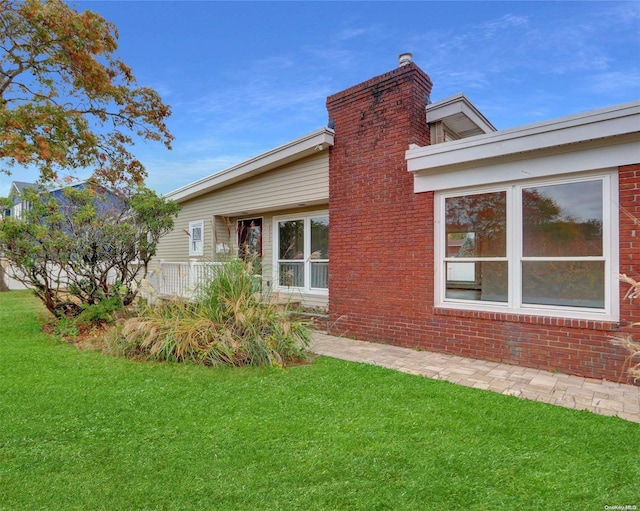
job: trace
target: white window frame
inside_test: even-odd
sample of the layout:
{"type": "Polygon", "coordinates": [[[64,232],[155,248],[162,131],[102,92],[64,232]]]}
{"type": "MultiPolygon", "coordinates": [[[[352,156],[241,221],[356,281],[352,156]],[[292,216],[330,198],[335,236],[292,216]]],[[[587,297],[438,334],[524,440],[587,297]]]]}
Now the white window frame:
{"type": "Polygon", "coordinates": [[[310,294],[328,296],[328,288],[311,288],[311,262],[324,262],[329,263],[329,259],[311,259],[311,219],[322,217],[329,217],[329,210],[319,210],[321,211],[306,212],[295,214],[281,216],[277,216],[273,218],[273,280],[273,289],[277,291],[295,291],[310,294]],[[280,262],[282,261],[279,257],[279,223],[285,221],[293,221],[300,220],[304,221],[304,286],[300,287],[296,286],[280,286],[280,262]]]}
{"type": "Polygon", "coordinates": [[[434,251],[435,255],[434,278],[435,306],[441,308],[531,315],[606,321],[619,321],[619,260],[618,179],[616,169],[555,178],[543,178],[510,182],[501,185],[481,186],[436,192],[434,213],[435,229],[434,251]],[[521,261],[541,259],[522,257],[522,234],[521,195],[523,189],[529,187],[582,182],[590,180],[601,180],[603,184],[603,249],[602,256],[594,257],[577,257],[571,260],[603,260],[605,267],[604,309],[594,308],[522,304],[522,284],[521,261]],[[507,191],[507,251],[506,258],[482,258],[482,260],[507,260],[509,264],[508,302],[492,302],[446,298],[446,267],[447,253],[445,203],[446,198],[483,193],[499,192],[507,191]]]}
{"type": "Polygon", "coordinates": [[[199,220],[197,221],[193,221],[189,223],[189,256],[192,257],[204,256],[204,220],[199,220]],[[198,228],[200,229],[201,240],[194,240],[194,230],[198,228]]]}

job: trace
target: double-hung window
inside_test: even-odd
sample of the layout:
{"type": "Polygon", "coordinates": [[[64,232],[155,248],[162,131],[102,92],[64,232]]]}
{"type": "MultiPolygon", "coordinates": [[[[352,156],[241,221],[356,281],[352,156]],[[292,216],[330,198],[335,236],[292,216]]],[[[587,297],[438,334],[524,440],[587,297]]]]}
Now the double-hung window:
{"type": "Polygon", "coordinates": [[[281,217],[274,219],[274,241],[277,277],[276,281],[279,288],[296,288],[303,291],[314,292],[326,292],[328,287],[329,246],[328,241],[329,218],[327,211],[290,217],[281,217]]]}
{"type": "Polygon", "coordinates": [[[500,310],[571,317],[613,318],[617,313],[617,244],[614,238],[617,232],[617,217],[615,181],[610,173],[573,178],[530,181],[489,188],[440,193],[438,203],[438,252],[436,300],[440,306],[473,309],[500,310]]]}

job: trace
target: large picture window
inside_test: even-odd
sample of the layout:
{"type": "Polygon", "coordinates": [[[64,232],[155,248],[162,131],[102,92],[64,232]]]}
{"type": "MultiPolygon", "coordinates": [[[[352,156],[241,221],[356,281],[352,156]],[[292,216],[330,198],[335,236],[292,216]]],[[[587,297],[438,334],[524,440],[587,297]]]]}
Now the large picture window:
{"type": "Polygon", "coordinates": [[[277,264],[277,276],[276,281],[279,288],[296,288],[301,290],[325,292],[328,288],[329,247],[328,240],[329,215],[325,212],[301,216],[276,218],[274,230],[277,264]]]}
{"type": "Polygon", "coordinates": [[[477,189],[440,194],[439,199],[439,280],[437,301],[442,305],[495,310],[508,308],[524,312],[590,315],[594,317],[613,316],[615,312],[616,264],[617,245],[612,238],[617,230],[617,220],[611,175],[607,174],[574,179],[525,183],[490,189],[477,189]]]}

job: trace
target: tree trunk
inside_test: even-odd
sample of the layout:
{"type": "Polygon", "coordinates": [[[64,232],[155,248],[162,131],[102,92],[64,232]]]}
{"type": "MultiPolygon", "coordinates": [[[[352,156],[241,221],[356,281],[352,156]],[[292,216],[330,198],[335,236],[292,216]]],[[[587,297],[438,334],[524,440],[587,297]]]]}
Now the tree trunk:
{"type": "Polygon", "coordinates": [[[6,279],[6,273],[3,264],[3,263],[0,259],[0,292],[10,291],[9,290],[8,285],[5,279],[6,279]]]}

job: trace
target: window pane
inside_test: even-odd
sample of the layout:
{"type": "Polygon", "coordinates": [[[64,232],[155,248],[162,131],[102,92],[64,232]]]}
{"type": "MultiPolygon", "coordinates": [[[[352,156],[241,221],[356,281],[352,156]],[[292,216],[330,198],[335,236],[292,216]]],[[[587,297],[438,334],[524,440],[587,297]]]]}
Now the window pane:
{"type": "Polygon", "coordinates": [[[446,198],[446,223],[447,257],[504,257],[506,253],[506,191],[499,192],[446,198]]]}
{"type": "Polygon", "coordinates": [[[320,217],[310,219],[311,225],[311,252],[310,259],[329,259],[329,241],[328,237],[329,223],[329,217],[320,217]]]}
{"type": "Polygon", "coordinates": [[[328,289],[328,266],[329,266],[327,262],[311,262],[311,288],[317,288],[328,289]]]}
{"type": "Polygon", "coordinates": [[[602,182],[598,180],[578,183],[571,183],[522,189],[523,225],[523,256],[528,257],[551,257],[596,256],[602,255],[602,213],[603,209],[602,182]]]}
{"type": "Polygon", "coordinates": [[[304,259],[304,220],[294,220],[292,221],[285,221],[279,222],[279,259],[304,259]]]}
{"type": "Polygon", "coordinates": [[[604,308],[604,261],[524,261],[522,268],[522,299],[523,303],[531,304],[600,308],[604,308]]]}
{"type": "Polygon", "coordinates": [[[304,287],[304,262],[288,262],[279,264],[279,285],[289,287],[304,287]]]}
{"type": "Polygon", "coordinates": [[[446,262],[447,279],[446,284],[446,298],[482,301],[504,302],[508,301],[508,263],[504,261],[488,261],[484,262],[446,262]]]}

